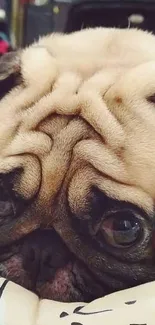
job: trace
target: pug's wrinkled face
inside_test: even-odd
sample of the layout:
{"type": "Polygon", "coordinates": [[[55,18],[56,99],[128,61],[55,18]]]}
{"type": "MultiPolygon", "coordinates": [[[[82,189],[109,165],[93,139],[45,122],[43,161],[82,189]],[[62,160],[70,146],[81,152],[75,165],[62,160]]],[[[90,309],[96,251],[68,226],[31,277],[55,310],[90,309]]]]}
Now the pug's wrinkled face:
{"type": "Polygon", "coordinates": [[[65,36],[60,35],[50,36],[25,50],[5,56],[0,63],[0,89],[1,93],[0,110],[0,274],[37,293],[40,297],[63,301],[89,301],[111,292],[155,280],[155,246],[154,229],[155,167],[155,36],[135,30],[121,30],[90,29],[85,31],[65,36]],[[76,43],[77,48],[74,54],[73,48],[76,43]]]}

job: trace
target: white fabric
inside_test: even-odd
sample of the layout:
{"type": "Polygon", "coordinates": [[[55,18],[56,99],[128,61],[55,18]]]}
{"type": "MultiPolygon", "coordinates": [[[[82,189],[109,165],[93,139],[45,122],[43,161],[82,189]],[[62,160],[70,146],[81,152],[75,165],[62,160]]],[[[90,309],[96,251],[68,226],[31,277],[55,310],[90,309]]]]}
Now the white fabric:
{"type": "MultiPolygon", "coordinates": [[[[96,300],[88,304],[82,303],[63,303],[47,300],[40,300],[35,294],[14,283],[9,281],[6,285],[0,299],[0,325],[155,325],[155,282],[153,282],[130,289],[115,293],[96,300]],[[80,309],[83,305],[84,307],[80,309]]],[[[5,283],[5,279],[0,278],[0,288],[5,283]]]]}

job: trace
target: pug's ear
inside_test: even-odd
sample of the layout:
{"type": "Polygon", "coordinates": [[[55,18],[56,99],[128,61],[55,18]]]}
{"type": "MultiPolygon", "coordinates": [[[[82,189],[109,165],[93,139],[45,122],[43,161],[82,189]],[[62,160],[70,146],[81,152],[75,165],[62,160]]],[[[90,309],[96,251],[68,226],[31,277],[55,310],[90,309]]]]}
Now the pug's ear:
{"type": "Polygon", "coordinates": [[[3,55],[0,59],[0,98],[2,98],[6,93],[12,89],[12,88],[20,83],[20,73],[21,67],[20,58],[20,54],[17,50],[17,52],[10,52],[3,55]]]}

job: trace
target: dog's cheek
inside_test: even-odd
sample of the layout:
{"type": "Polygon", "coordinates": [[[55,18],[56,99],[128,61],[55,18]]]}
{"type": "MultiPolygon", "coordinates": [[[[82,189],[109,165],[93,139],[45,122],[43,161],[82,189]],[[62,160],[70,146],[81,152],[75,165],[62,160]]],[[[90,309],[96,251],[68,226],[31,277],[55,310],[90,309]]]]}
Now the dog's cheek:
{"type": "Polygon", "coordinates": [[[22,264],[22,260],[20,256],[16,255],[14,255],[9,259],[1,263],[0,264],[0,275],[7,278],[7,279],[15,282],[20,285],[22,285],[28,289],[31,287],[31,282],[28,276],[23,268],[22,264]]]}

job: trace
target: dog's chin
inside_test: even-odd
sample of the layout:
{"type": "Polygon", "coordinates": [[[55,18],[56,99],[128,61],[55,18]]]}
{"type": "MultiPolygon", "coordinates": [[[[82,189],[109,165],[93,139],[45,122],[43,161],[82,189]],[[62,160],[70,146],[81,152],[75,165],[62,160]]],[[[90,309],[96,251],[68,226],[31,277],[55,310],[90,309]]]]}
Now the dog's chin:
{"type": "Polygon", "coordinates": [[[22,267],[22,259],[20,255],[15,255],[10,258],[2,263],[0,269],[1,276],[5,277],[9,280],[14,282],[35,293],[42,299],[51,299],[56,301],[67,302],[73,302],[82,301],[89,302],[96,298],[100,297],[104,294],[103,290],[103,286],[97,281],[88,269],[77,260],[70,262],[62,268],[58,269],[52,277],[47,281],[43,281],[38,278],[33,279],[22,267]]]}

